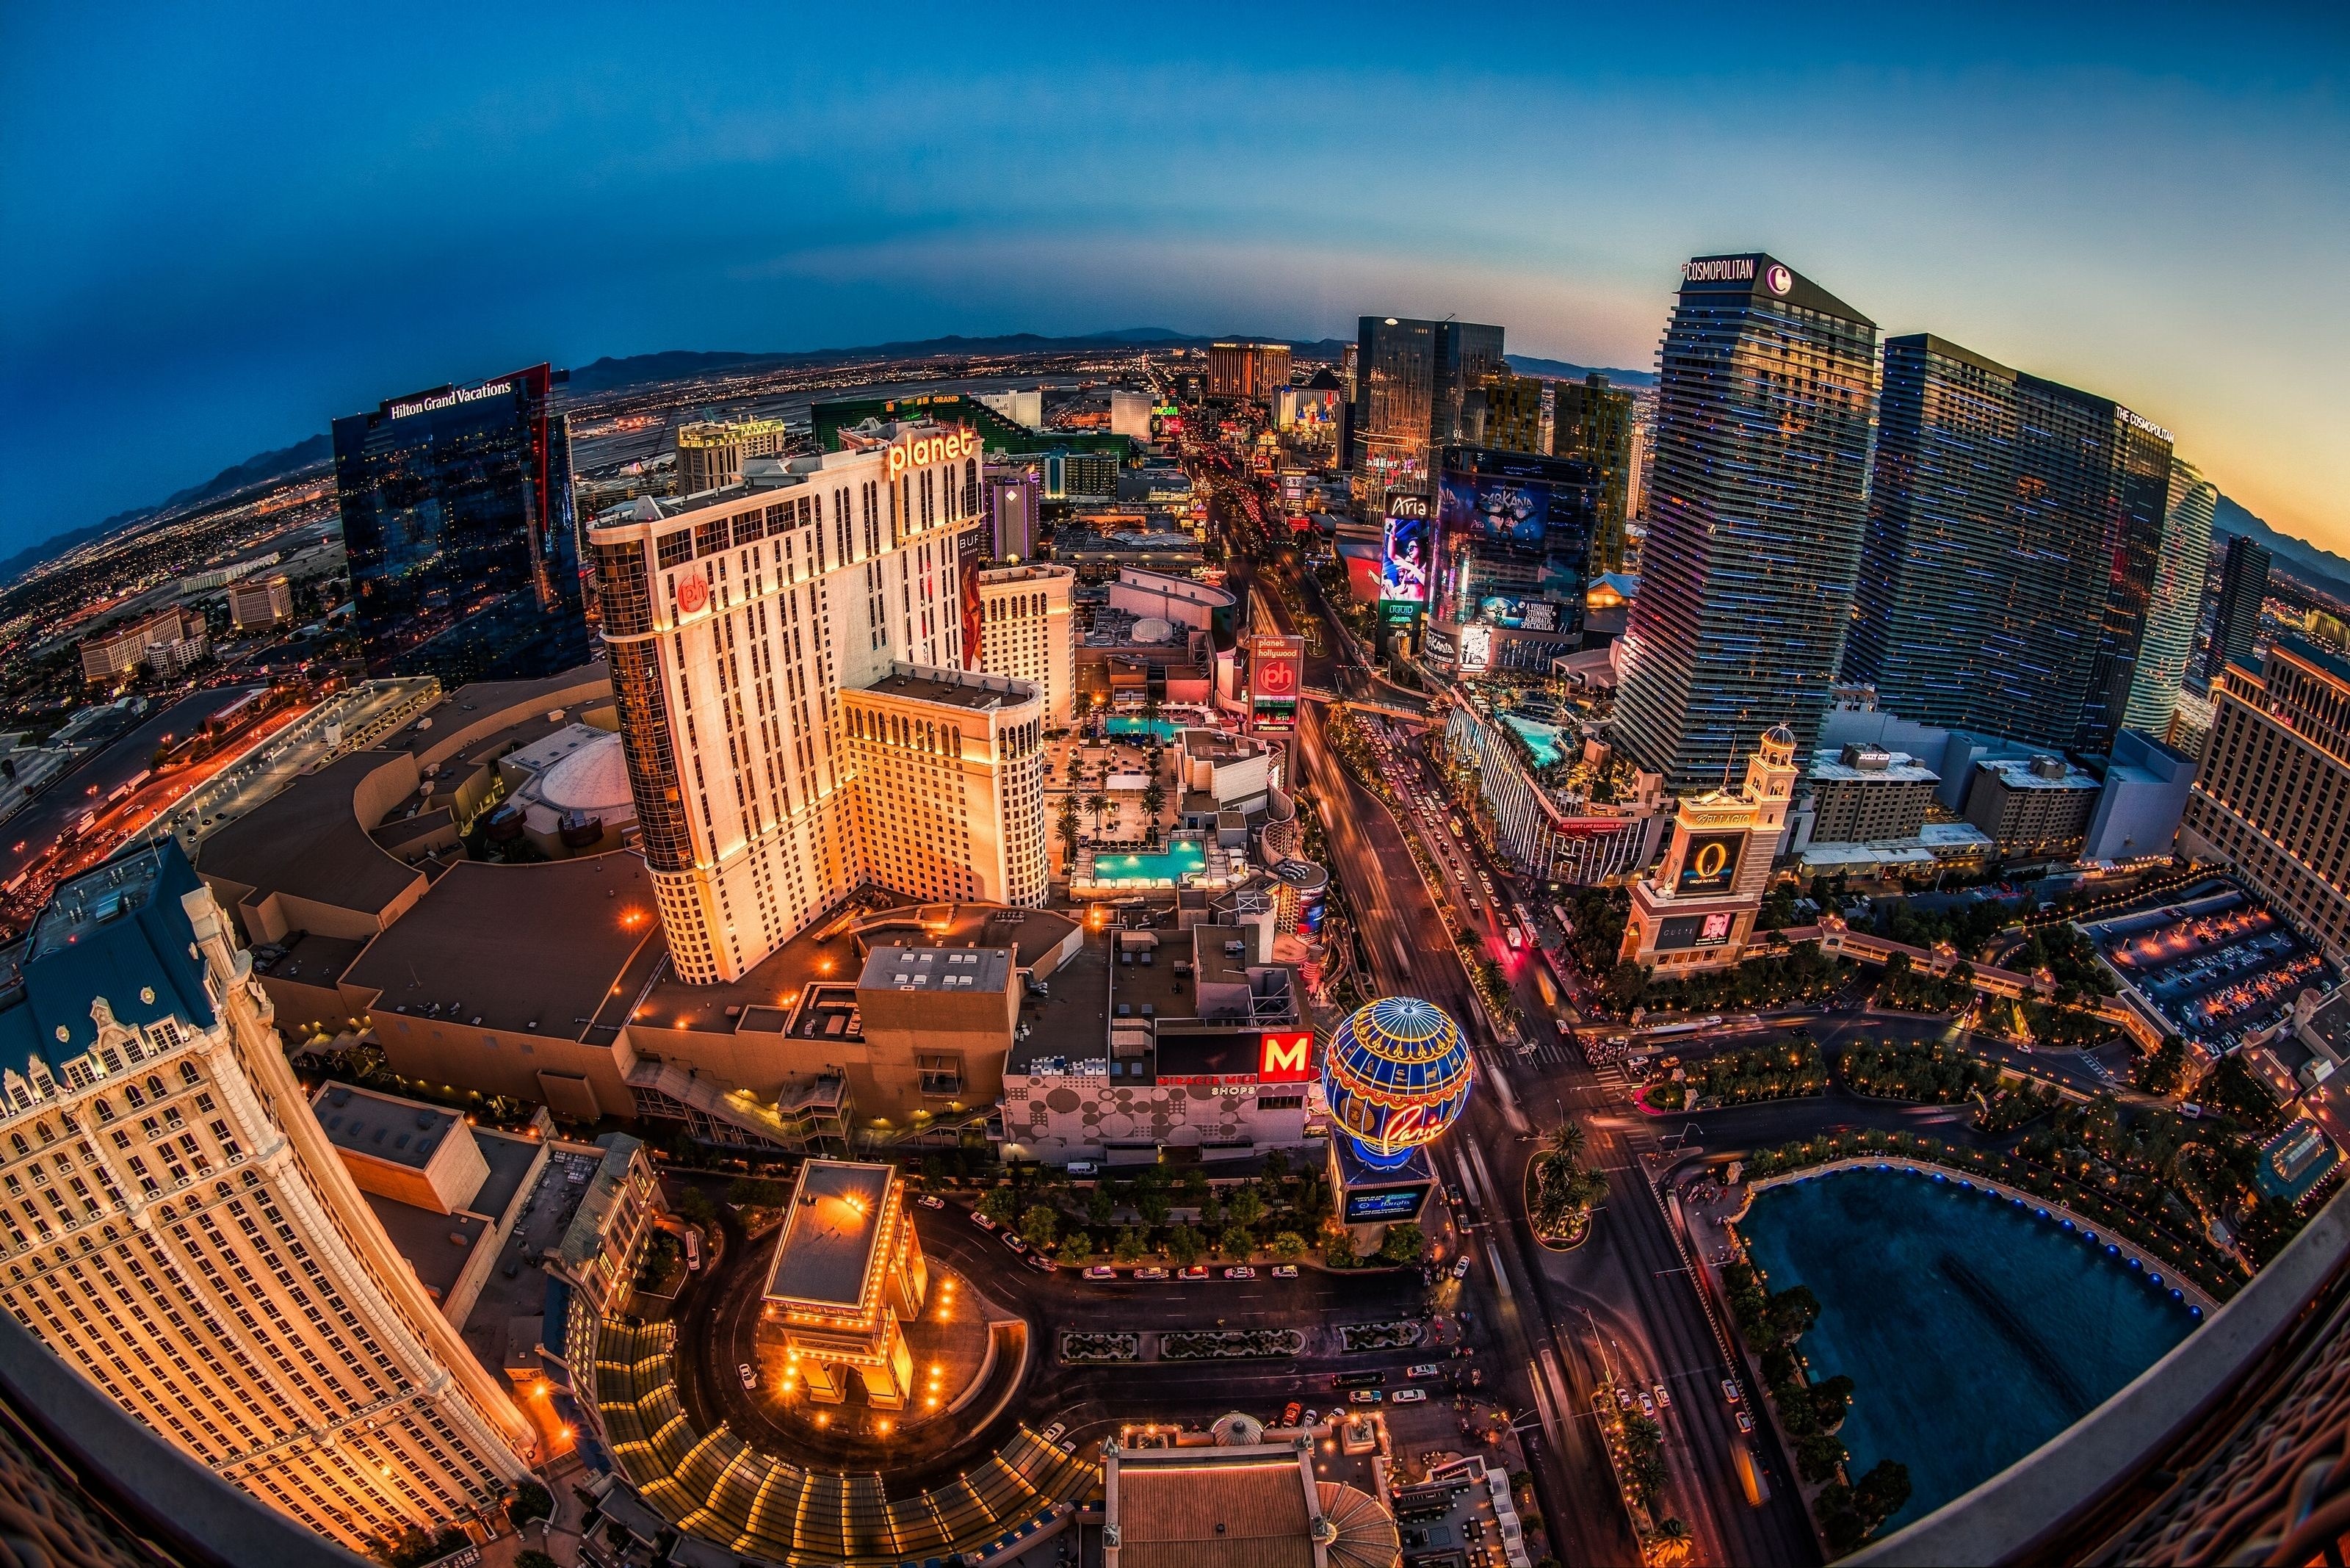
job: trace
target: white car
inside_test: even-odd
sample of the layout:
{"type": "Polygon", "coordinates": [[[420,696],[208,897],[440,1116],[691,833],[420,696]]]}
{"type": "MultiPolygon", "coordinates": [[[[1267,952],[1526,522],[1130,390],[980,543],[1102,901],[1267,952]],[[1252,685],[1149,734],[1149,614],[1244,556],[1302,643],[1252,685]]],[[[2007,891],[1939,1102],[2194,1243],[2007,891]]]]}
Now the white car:
{"type": "Polygon", "coordinates": [[[1670,1405],[1669,1396],[1665,1385],[1659,1383],[1654,1386],[1654,1397],[1659,1408],[1669,1408],[1670,1405]]]}
{"type": "Polygon", "coordinates": [[[743,1386],[746,1391],[754,1389],[756,1386],[756,1374],[751,1364],[745,1363],[738,1365],[738,1374],[743,1386]]]}
{"type": "Polygon", "coordinates": [[[1273,1266],[1271,1272],[1273,1277],[1282,1279],[1295,1279],[1299,1277],[1299,1269],[1294,1264],[1277,1264],[1273,1266]]]}
{"type": "Polygon", "coordinates": [[[1428,1395],[1425,1389],[1414,1387],[1409,1387],[1393,1392],[1388,1397],[1388,1403],[1410,1403],[1426,1401],[1428,1395]]]}
{"type": "Polygon", "coordinates": [[[943,1200],[934,1195],[925,1194],[918,1198],[918,1202],[926,1209],[941,1210],[945,1207],[943,1200]]]}
{"type": "Polygon", "coordinates": [[[1047,1443],[1058,1442],[1066,1430],[1065,1423],[1057,1421],[1048,1427],[1041,1435],[1043,1440],[1047,1443]]]}
{"type": "Polygon", "coordinates": [[[1256,1272],[1253,1266],[1238,1265],[1223,1269],[1223,1277],[1228,1280],[1249,1280],[1254,1278],[1256,1272]]]}

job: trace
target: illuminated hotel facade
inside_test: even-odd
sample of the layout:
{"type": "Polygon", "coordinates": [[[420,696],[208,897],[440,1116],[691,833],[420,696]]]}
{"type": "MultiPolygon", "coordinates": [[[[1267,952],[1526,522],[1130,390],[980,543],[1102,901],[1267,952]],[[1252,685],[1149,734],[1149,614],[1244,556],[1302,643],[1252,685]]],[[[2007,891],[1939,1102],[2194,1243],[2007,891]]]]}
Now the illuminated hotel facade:
{"type": "Polygon", "coordinates": [[[1075,691],[1075,631],[1071,598],[1076,571],[1069,566],[1037,564],[990,569],[979,574],[981,667],[990,672],[1008,676],[1038,687],[1048,723],[1061,726],[1071,721],[1075,691]]]}
{"type": "Polygon", "coordinates": [[[17,1319],[61,1359],[197,1462],[326,1536],[359,1550],[416,1528],[429,1534],[492,1502],[526,1471],[535,1430],[442,1316],[367,1204],[288,1068],[269,1003],[218,906],[175,846],[168,845],[112,862],[62,885],[0,977],[0,1232],[5,1233],[5,1300],[17,1319]]]}
{"type": "Polygon", "coordinates": [[[598,516],[591,532],[625,759],[674,969],[689,983],[734,982],[830,907],[869,880],[917,896],[1044,904],[1043,701],[1035,685],[978,672],[980,446],[971,429],[920,422],[841,432],[850,450],[784,460],[746,460],[743,483],[681,502],[641,498],[598,516]]]}

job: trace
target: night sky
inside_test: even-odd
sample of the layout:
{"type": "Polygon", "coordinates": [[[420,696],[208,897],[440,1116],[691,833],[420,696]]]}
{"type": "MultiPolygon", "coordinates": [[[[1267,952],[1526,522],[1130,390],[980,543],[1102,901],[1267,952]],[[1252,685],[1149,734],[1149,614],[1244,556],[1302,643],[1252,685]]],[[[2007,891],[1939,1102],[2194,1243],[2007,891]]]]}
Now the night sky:
{"type": "Polygon", "coordinates": [[[1683,257],[1706,251],[1768,249],[1896,332],[1929,329],[2012,365],[2118,399],[2166,427],[2223,490],[2283,530],[2350,554],[2350,28],[2344,8],[2029,5],[1985,9],[1775,5],[1471,6],[1367,14],[1347,6],[47,6],[18,3],[0,13],[0,448],[10,486],[0,553],[163,494],[393,394],[514,368],[672,348],[787,350],[932,336],[1149,327],[1325,337],[1372,312],[1500,321],[1513,352],[1648,369],[1683,257]]]}

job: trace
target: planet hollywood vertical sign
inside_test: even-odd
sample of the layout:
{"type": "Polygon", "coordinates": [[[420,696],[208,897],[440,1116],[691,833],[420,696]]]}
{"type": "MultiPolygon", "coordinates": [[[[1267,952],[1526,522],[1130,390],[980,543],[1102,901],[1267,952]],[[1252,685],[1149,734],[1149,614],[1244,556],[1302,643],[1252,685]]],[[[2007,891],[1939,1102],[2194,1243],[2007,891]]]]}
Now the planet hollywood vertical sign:
{"type": "Polygon", "coordinates": [[[1303,642],[1301,639],[1275,634],[1259,634],[1249,639],[1249,684],[1252,724],[1255,729],[1294,729],[1302,683],[1303,642]]]}

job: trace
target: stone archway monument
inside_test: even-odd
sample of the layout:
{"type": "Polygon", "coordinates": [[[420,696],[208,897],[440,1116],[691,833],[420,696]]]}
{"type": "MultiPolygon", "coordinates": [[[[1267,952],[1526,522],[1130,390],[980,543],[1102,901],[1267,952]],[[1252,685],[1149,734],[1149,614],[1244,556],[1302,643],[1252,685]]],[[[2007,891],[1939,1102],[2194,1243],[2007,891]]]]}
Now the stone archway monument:
{"type": "Polygon", "coordinates": [[[900,1409],[911,1402],[915,1379],[912,1360],[900,1324],[919,1317],[928,1285],[928,1265],[904,1204],[903,1181],[889,1165],[809,1159],[800,1170],[764,1299],[784,1340],[788,1366],[785,1382],[799,1381],[811,1401],[837,1404],[846,1399],[849,1375],[862,1378],[868,1403],[879,1409],[900,1409]]]}

